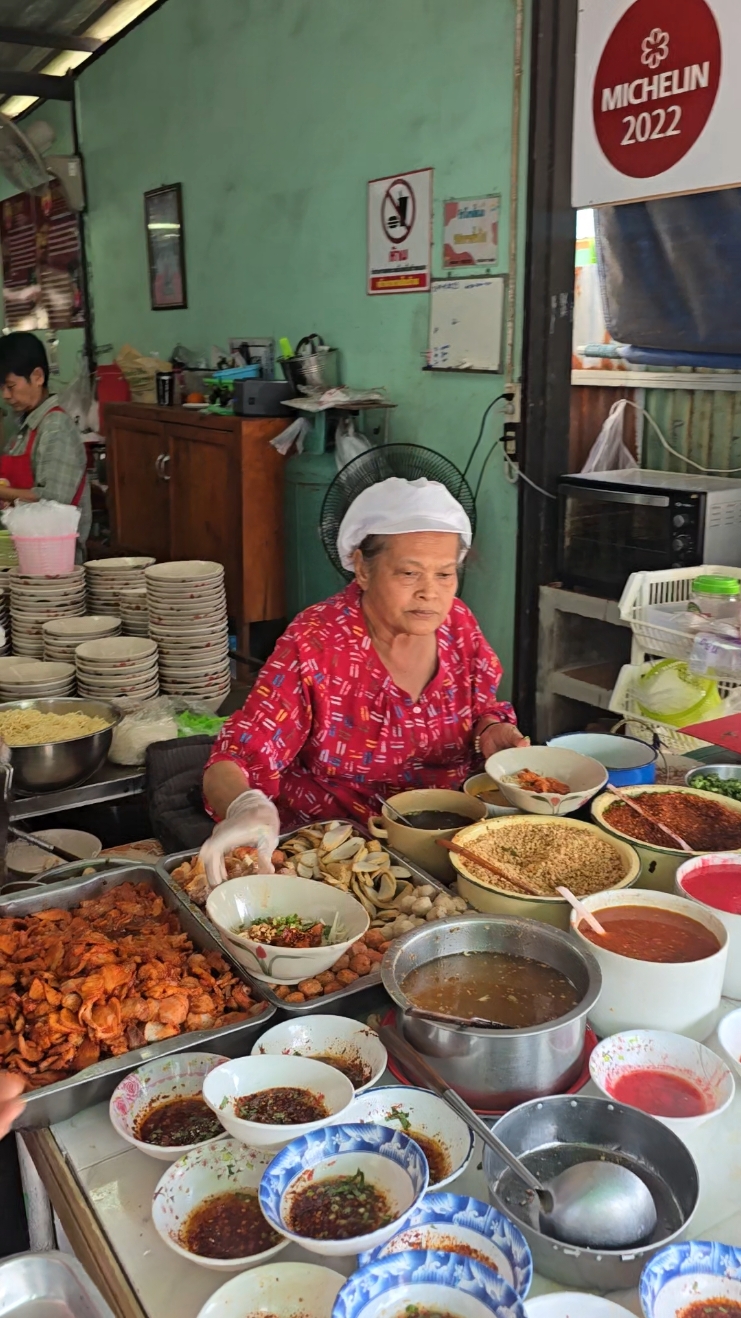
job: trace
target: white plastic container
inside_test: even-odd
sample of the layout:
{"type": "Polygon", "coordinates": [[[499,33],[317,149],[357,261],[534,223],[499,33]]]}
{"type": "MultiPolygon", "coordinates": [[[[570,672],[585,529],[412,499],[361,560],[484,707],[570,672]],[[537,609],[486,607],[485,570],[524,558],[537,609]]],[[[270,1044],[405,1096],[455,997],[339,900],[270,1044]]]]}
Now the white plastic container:
{"type": "Polygon", "coordinates": [[[603,979],[601,996],[590,1013],[590,1024],[601,1038],[636,1028],[671,1031],[702,1041],[712,1031],[721,997],[728,955],[728,933],[720,918],[705,907],[674,895],[642,890],[613,891],[582,898],[583,904],[593,913],[608,907],[653,907],[686,915],[708,928],[721,943],[718,953],[698,961],[683,963],[664,963],[643,961],[612,952],[585,938],[578,930],[579,917],[572,911],[570,923],[572,933],[584,943],[599,963],[603,979]]]}
{"type": "Polygon", "coordinates": [[[723,995],[735,1000],[741,1000],[741,915],[719,909],[693,895],[685,889],[684,882],[687,877],[700,871],[721,867],[727,868],[732,867],[741,875],[741,855],[730,853],[719,853],[695,857],[687,861],[678,868],[675,878],[675,889],[678,895],[698,906],[703,910],[711,912],[726,928],[729,940],[728,957],[723,985],[723,995]]]}

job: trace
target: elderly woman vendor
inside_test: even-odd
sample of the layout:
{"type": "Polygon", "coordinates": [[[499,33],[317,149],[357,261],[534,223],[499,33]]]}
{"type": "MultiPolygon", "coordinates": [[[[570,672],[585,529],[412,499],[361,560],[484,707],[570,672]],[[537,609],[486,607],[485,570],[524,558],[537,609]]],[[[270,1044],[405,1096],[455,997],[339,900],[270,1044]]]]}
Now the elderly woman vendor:
{"type": "Polygon", "coordinates": [[[366,489],[353,501],[339,528],[338,551],[343,564],[356,578],[339,594],[298,614],[281,638],[242,710],[231,716],[220,731],[204,775],[204,796],[210,812],[221,820],[201,852],[212,885],[225,878],[223,855],[237,845],[255,845],[266,865],[280,829],[275,801],[285,828],[301,818],[366,817],[377,810],[376,798],[414,787],[457,788],[482,757],[523,743],[511,705],[496,699],[502,668],[467,606],[456,597],[459,567],[471,543],[471,525],[464,510],[443,485],[423,479],[411,482],[392,477],[366,489]]]}

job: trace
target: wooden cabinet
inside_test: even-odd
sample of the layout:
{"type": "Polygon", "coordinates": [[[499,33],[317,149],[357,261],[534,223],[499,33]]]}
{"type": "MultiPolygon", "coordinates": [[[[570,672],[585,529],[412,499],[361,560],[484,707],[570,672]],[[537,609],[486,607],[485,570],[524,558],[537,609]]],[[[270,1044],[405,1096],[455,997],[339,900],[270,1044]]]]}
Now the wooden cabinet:
{"type": "Polygon", "coordinates": [[[246,630],[250,623],[284,616],[283,553],[283,459],[268,443],[287,426],[284,418],[247,419],[196,414],[186,409],[152,407],[133,404],[111,404],[105,408],[105,423],[112,546],[119,553],[150,553],[161,559],[207,558],[224,563],[229,614],[239,630],[242,653],[247,652],[246,630]]]}

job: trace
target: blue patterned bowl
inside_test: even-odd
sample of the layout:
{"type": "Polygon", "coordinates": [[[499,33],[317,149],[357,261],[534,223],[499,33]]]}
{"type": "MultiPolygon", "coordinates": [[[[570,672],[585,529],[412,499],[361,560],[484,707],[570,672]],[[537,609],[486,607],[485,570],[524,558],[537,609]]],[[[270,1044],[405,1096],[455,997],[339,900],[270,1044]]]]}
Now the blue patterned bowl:
{"type": "Polygon", "coordinates": [[[407,1318],[408,1305],[462,1318],[526,1318],[522,1303],[505,1279],[483,1264],[469,1257],[436,1251],[404,1251],[374,1262],[352,1275],[339,1292],[332,1311],[332,1318],[372,1318],[407,1318]]]}
{"type": "Polygon", "coordinates": [[[532,1281],[533,1269],[531,1252],[522,1233],[506,1216],[487,1204],[474,1198],[442,1193],[427,1193],[413,1212],[404,1228],[386,1244],[375,1250],[361,1255],[358,1261],[361,1268],[382,1258],[405,1251],[435,1251],[466,1254],[498,1272],[523,1301],[527,1295],[532,1281]]]}
{"type": "Polygon", "coordinates": [[[654,1255],[644,1269],[640,1280],[640,1299],[645,1318],[676,1318],[682,1309],[695,1302],[717,1299],[731,1300],[741,1303],[741,1249],[715,1241],[687,1241],[668,1246],[654,1255]]]}
{"type": "Polygon", "coordinates": [[[428,1164],[419,1146],[403,1133],[384,1126],[343,1124],[328,1126],[293,1140],[273,1160],[265,1170],[260,1185],[259,1198],[263,1214],[277,1231],[311,1251],[327,1256],[357,1254],[379,1248],[402,1228],[426,1191],[428,1180],[428,1164]],[[360,1169],[369,1182],[385,1192],[394,1212],[392,1221],[375,1231],[351,1238],[323,1240],[297,1235],[289,1226],[291,1208],[296,1195],[311,1182],[354,1174],[360,1169]]]}

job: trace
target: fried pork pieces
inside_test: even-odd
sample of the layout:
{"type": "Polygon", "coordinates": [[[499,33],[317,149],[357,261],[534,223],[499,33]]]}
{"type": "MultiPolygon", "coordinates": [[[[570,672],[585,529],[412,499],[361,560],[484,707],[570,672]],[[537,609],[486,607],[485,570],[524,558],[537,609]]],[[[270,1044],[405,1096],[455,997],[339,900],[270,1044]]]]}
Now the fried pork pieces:
{"type": "Polygon", "coordinates": [[[22,1073],[29,1089],[60,1081],[107,1056],[117,1056],[152,1042],[187,1032],[231,1024],[263,1011],[264,1003],[255,1002],[247,988],[218,953],[196,951],[176,918],[149,885],[125,883],[68,911],[55,908],[24,917],[0,919],[0,1067],[22,1073]]]}

